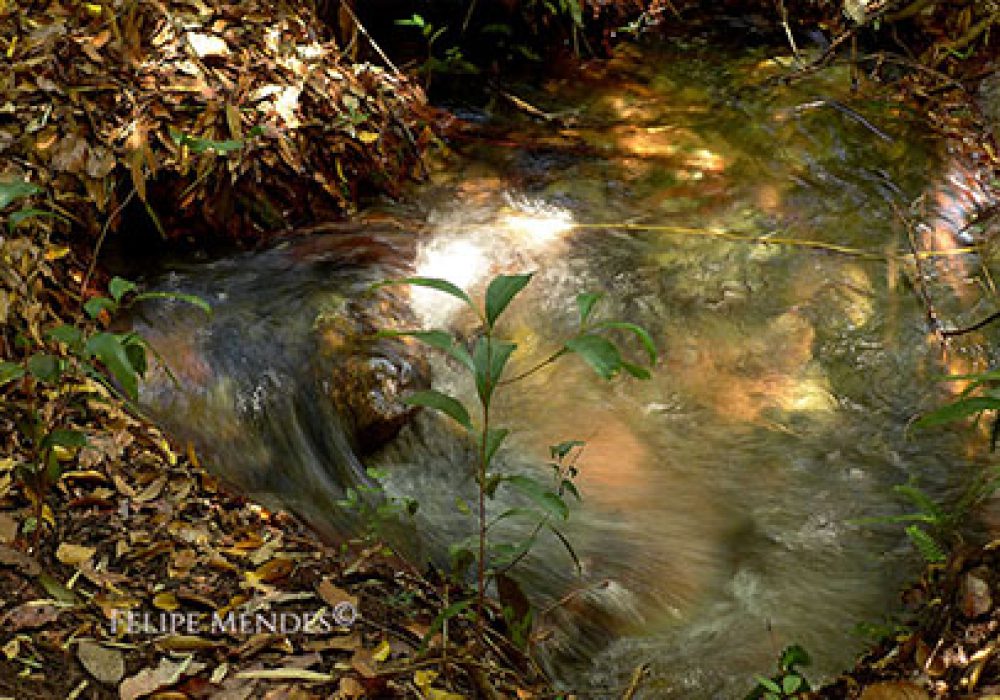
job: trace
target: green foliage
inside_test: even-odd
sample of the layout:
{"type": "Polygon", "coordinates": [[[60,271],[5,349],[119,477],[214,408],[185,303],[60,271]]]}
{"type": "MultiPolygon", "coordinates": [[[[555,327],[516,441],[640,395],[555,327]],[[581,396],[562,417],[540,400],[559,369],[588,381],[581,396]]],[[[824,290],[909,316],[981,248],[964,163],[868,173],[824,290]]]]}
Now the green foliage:
{"type": "Polygon", "coordinates": [[[338,501],[338,505],[356,514],[365,527],[364,538],[370,542],[384,542],[389,539],[394,525],[405,519],[411,519],[416,515],[419,505],[417,501],[407,498],[387,498],[380,483],[386,476],[385,472],[370,468],[365,471],[371,483],[348,488],[345,493],[345,498],[338,501]]]}
{"type": "MultiPolygon", "coordinates": [[[[44,191],[32,183],[19,180],[0,182],[0,211],[19,200],[40,194],[44,191]]],[[[26,207],[10,214],[7,218],[7,225],[8,231],[12,232],[23,223],[32,219],[43,218],[55,218],[65,221],[65,218],[53,211],[26,207]]]]}
{"type": "Polygon", "coordinates": [[[991,370],[981,373],[945,376],[941,381],[967,381],[968,383],[955,401],[923,415],[912,424],[914,428],[921,429],[951,423],[972,416],[979,417],[985,413],[994,415],[991,430],[991,449],[995,449],[997,439],[1000,434],[1000,376],[1000,370],[991,370]]]}
{"type": "Polygon", "coordinates": [[[785,698],[796,698],[811,691],[811,686],[798,667],[807,666],[812,662],[806,650],[799,645],[791,645],[783,650],[779,657],[777,673],[769,677],[755,675],[756,685],[746,696],[746,700],[779,700],[785,698]]]}
{"type": "MultiPolygon", "coordinates": [[[[215,140],[196,137],[181,132],[171,127],[169,131],[170,138],[179,146],[186,147],[192,152],[199,155],[211,151],[223,155],[242,150],[246,144],[246,140],[241,139],[221,140],[215,140]]],[[[248,132],[247,137],[252,138],[265,133],[262,126],[255,126],[248,132]]]]}
{"type": "MultiPolygon", "coordinates": [[[[511,586],[506,574],[524,558],[543,532],[548,532],[564,546],[579,571],[580,561],[566,536],[555,526],[570,517],[567,497],[581,498],[574,482],[577,472],[575,462],[584,443],[573,439],[551,447],[551,477],[547,482],[530,475],[505,473],[493,470],[494,458],[510,431],[491,424],[491,407],[496,390],[546,367],[569,353],[576,353],[604,379],[611,379],[623,369],[634,376],[649,377],[648,369],[624,362],[621,351],[606,333],[623,330],[635,336],[646,351],[650,366],[658,359],[654,343],[646,330],[632,324],[612,321],[592,322],[592,314],[601,295],[588,293],[577,296],[580,323],[577,333],[538,365],[516,377],[505,377],[506,369],[517,345],[496,335],[497,324],[516,296],[531,282],[530,274],[496,276],[488,285],[482,308],[464,291],[444,279],[416,277],[384,282],[378,285],[405,284],[434,289],[460,300],[474,311],[481,323],[471,349],[443,329],[382,332],[383,336],[410,336],[452,357],[474,380],[478,402],[478,418],[458,399],[435,390],[420,391],[405,398],[407,404],[432,408],[458,423],[477,447],[478,508],[472,508],[460,498],[455,501],[460,512],[477,518],[478,537],[451,544],[452,572],[462,578],[474,564],[477,568],[477,620],[482,626],[484,593],[488,576],[511,586]],[[527,537],[518,542],[498,542],[491,535],[495,526],[512,518],[531,522],[527,537]],[[511,507],[488,521],[486,501],[495,499],[500,488],[506,488],[521,505],[511,507]]],[[[532,617],[520,616],[507,620],[514,636],[526,640],[532,617]]],[[[452,606],[458,613],[466,608],[452,606]]]]}
{"type": "MultiPolygon", "coordinates": [[[[41,345],[19,335],[21,347],[32,349],[20,362],[0,361],[0,387],[15,382],[26,382],[24,389],[29,400],[7,402],[15,412],[21,445],[27,450],[28,460],[18,466],[19,478],[28,488],[36,509],[34,520],[35,536],[39,537],[42,511],[47,490],[61,477],[63,460],[69,457],[68,451],[87,447],[87,435],[77,427],[80,418],[86,415],[88,401],[105,400],[86,380],[92,380],[125,399],[130,407],[137,398],[139,381],[147,370],[147,342],[136,333],[113,333],[95,328],[95,321],[103,315],[116,313],[124,306],[146,298],[170,297],[182,299],[184,295],[138,293],[134,283],[115,276],[107,287],[109,296],[90,299],[84,305],[85,316],[75,324],[63,324],[44,331],[41,345]]],[[[198,307],[208,310],[208,306],[197,298],[198,307]]]]}

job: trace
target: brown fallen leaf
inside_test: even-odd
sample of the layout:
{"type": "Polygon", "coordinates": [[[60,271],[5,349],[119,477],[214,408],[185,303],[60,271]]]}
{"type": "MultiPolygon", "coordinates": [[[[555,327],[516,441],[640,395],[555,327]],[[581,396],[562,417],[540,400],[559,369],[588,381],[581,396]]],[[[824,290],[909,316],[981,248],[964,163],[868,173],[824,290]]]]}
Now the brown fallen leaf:
{"type": "Polygon", "coordinates": [[[291,559],[279,557],[271,560],[260,566],[253,572],[247,574],[247,579],[253,582],[272,583],[288,577],[294,568],[294,563],[291,559]]]}
{"type": "Polygon", "coordinates": [[[358,606],[358,597],[349,593],[333,584],[329,578],[324,578],[317,588],[317,592],[323,601],[332,607],[345,602],[350,603],[356,610],[358,606]]]}
{"type": "Polygon", "coordinates": [[[18,569],[29,576],[38,576],[41,572],[41,568],[37,561],[24,553],[4,545],[0,545],[0,566],[6,566],[18,569]]]}
{"type": "Polygon", "coordinates": [[[18,606],[7,612],[2,619],[2,628],[8,632],[16,632],[27,629],[36,629],[51,623],[58,618],[62,610],[52,604],[39,601],[32,601],[18,606]]]}
{"type": "Polygon", "coordinates": [[[16,539],[19,528],[18,520],[6,512],[0,512],[0,543],[11,543],[16,539]]]}
{"type": "Polygon", "coordinates": [[[173,661],[167,658],[161,658],[157,667],[149,667],[124,680],[119,687],[119,695],[121,700],[134,700],[151,694],[161,689],[174,685],[184,677],[197,674],[205,668],[205,664],[193,661],[193,657],[188,657],[180,661],[173,661]]]}
{"type": "Polygon", "coordinates": [[[142,492],[135,496],[135,500],[141,502],[146,502],[151,501],[159,496],[167,482],[167,476],[161,476],[148,485],[142,492]]]}
{"type": "Polygon", "coordinates": [[[365,693],[363,685],[357,680],[349,675],[341,678],[336,696],[337,700],[357,700],[363,697],[365,693]]]}
{"type": "Polygon", "coordinates": [[[77,647],[77,658],[92,677],[102,684],[111,685],[117,684],[123,678],[125,671],[124,656],[120,650],[108,648],[93,641],[81,641],[77,647]]]}

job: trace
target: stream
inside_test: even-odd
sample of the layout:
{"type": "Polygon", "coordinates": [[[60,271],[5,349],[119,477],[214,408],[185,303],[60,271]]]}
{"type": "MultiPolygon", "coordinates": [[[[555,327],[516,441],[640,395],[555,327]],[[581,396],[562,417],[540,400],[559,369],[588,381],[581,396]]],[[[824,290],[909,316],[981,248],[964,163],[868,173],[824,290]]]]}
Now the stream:
{"type": "MultiPolygon", "coordinates": [[[[961,230],[983,200],[980,187],[916,116],[896,104],[850,93],[846,69],[830,69],[790,86],[754,87],[788,65],[761,50],[732,54],[697,42],[655,48],[621,47],[615,57],[516,93],[556,119],[541,122],[499,103],[494,116],[468,107],[454,110],[472,124],[402,203],[377,203],[348,231],[207,262],[176,261],[155,280],[158,287],[203,295],[216,309],[211,320],[169,302],[146,310],[137,322],[171,364],[181,384],[153,380],[144,391],[144,404],[172,433],[195,442],[224,476],[267,503],[292,509],[331,538],[358,527],[337,501],[373,467],[383,474],[387,493],[419,502],[414,529],[400,535],[417,554],[441,562],[448,545],[473,532],[455,499],[474,500],[473,449],[449,420],[423,410],[386,443],[375,436],[360,450],[356,426],[330,398],[353,346],[348,335],[394,325],[471,331],[475,321],[457,302],[429,289],[398,293],[386,300],[366,293],[372,282],[410,274],[445,277],[479,297],[493,274],[535,271],[534,279],[513,304],[499,331],[518,344],[509,377],[532,366],[574,332],[578,292],[603,292],[600,314],[644,325],[662,352],[651,379],[603,381],[572,355],[499,393],[494,422],[513,431],[497,457],[504,470],[545,475],[549,444],[583,439],[577,483],[583,497],[562,529],[581,559],[581,576],[556,537],[542,537],[516,573],[538,608],[539,659],[557,681],[585,697],[618,697],[641,662],[650,668],[638,698],[740,698],[787,644],[800,643],[815,657],[807,675],[816,680],[848,667],[865,642],[853,629],[898,611],[898,590],[921,564],[900,527],[857,522],[907,511],[891,487],[912,480],[947,505],[985,461],[964,428],[907,431],[908,421],[947,396],[935,376],[989,360],[976,337],[955,343],[946,355],[929,335],[923,287],[943,324],[961,326],[994,310],[989,266],[975,254],[928,259],[916,270],[895,207],[921,224],[915,241],[925,248],[965,246],[961,230]],[[850,250],[754,242],[759,237],[823,242],[850,250]]],[[[423,369],[387,346],[371,357],[396,388],[429,371],[434,386],[474,405],[475,390],[455,366],[434,355],[423,369]]],[[[511,505],[502,495],[491,513],[511,505]]]]}

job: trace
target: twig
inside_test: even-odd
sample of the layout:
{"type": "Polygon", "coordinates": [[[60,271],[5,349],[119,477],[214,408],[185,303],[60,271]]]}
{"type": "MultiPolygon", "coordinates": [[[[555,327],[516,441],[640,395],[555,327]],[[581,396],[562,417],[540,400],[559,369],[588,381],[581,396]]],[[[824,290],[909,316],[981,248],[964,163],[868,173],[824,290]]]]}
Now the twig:
{"type": "Polygon", "coordinates": [[[969,326],[961,328],[940,331],[941,336],[948,338],[963,335],[974,332],[1000,319],[1000,310],[989,315],[983,319],[969,326]]]}
{"type": "Polygon", "coordinates": [[[403,77],[402,73],[389,58],[377,43],[376,43],[367,30],[347,3],[342,3],[341,8],[345,10],[351,17],[357,28],[365,37],[376,52],[386,64],[387,66],[391,68],[397,77],[403,77]]]}
{"type": "Polygon", "coordinates": [[[931,297],[926,287],[926,278],[920,256],[918,252],[912,226],[910,221],[894,202],[891,202],[893,210],[900,219],[906,231],[908,245],[914,258],[914,264],[916,272],[916,278],[914,282],[914,286],[925,308],[930,330],[943,339],[940,322],[935,311],[931,297]]]}
{"type": "Polygon", "coordinates": [[[943,46],[944,52],[933,63],[934,67],[941,64],[951,52],[960,51],[968,46],[978,39],[981,34],[991,27],[993,23],[1000,21],[1000,10],[996,10],[990,15],[968,29],[968,31],[960,38],[943,46]]]}
{"type": "Polygon", "coordinates": [[[553,113],[546,112],[532,105],[523,99],[503,90],[498,90],[499,94],[509,101],[513,106],[531,116],[547,122],[553,122],[565,126],[569,125],[571,120],[561,115],[553,113]]]}
{"type": "Polygon", "coordinates": [[[778,0],[778,7],[782,25],[796,61],[801,65],[802,61],[800,53],[795,41],[788,19],[788,12],[783,0],[778,0]]]}
{"type": "Polygon", "coordinates": [[[795,111],[803,111],[807,109],[823,106],[831,107],[865,127],[881,139],[888,142],[894,142],[893,138],[875,126],[858,112],[836,100],[826,99],[819,99],[796,107],[795,111]]]}
{"type": "Polygon", "coordinates": [[[640,663],[634,670],[628,686],[622,696],[622,700],[632,700],[649,671],[649,666],[645,663],[640,663]]]}
{"type": "Polygon", "coordinates": [[[81,292],[85,295],[88,284],[95,270],[97,261],[106,236],[112,223],[119,215],[129,203],[136,193],[135,187],[133,187],[127,196],[111,214],[105,222],[100,235],[94,249],[91,260],[81,283],[81,292]]]}

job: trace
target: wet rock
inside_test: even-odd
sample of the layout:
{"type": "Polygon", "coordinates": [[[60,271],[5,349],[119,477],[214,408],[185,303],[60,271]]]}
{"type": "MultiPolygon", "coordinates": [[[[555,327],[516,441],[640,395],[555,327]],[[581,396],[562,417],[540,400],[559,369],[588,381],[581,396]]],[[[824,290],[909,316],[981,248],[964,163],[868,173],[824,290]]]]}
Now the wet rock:
{"type": "Polygon", "coordinates": [[[391,440],[414,414],[417,409],[404,404],[401,400],[407,393],[430,386],[430,371],[425,348],[408,338],[379,338],[377,332],[391,326],[400,329],[418,327],[398,292],[386,289],[382,291],[376,303],[352,302],[345,304],[341,312],[317,319],[316,330],[324,379],[321,385],[340,416],[344,417],[361,453],[370,453],[391,440]]]}
{"type": "Polygon", "coordinates": [[[986,580],[985,573],[978,569],[965,575],[962,582],[960,590],[961,609],[964,616],[970,619],[977,618],[988,613],[992,607],[992,599],[989,585],[986,580]]]}

